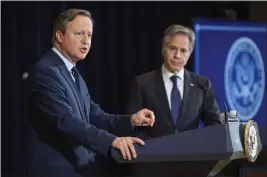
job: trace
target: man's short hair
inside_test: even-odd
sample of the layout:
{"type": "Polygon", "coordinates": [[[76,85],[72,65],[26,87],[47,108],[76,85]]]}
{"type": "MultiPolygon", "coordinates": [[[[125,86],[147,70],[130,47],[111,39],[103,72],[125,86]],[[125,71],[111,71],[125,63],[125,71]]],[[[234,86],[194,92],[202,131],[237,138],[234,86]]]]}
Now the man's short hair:
{"type": "Polygon", "coordinates": [[[163,48],[166,43],[169,37],[176,34],[183,34],[187,36],[188,36],[190,44],[189,43],[189,48],[190,52],[192,52],[194,48],[195,39],[195,35],[193,31],[190,28],[180,25],[175,24],[170,26],[165,30],[164,35],[162,42],[162,46],[163,48]]]}
{"type": "Polygon", "coordinates": [[[92,20],[91,13],[89,11],[81,9],[68,9],[60,14],[56,19],[54,23],[53,30],[52,44],[54,44],[56,37],[56,33],[58,30],[62,32],[63,33],[65,32],[67,24],[73,20],[76,16],[80,15],[88,17],[92,22],[93,24],[93,18],[92,20]]]}

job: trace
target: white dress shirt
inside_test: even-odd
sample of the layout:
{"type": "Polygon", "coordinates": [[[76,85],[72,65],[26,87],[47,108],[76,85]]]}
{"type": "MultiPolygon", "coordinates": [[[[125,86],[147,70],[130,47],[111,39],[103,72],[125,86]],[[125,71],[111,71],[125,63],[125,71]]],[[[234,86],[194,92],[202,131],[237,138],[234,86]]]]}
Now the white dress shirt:
{"type": "Polygon", "coordinates": [[[174,75],[178,76],[177,81],[178,90],[179,90],[181,96],[181,100],[183,100],[184,84],[184,68],[182,68],[179,72],[175,73],[170,72],[163,64],[162,67],[162,74],[165,87],[165,89],[167,94],[170,110],[171,108],[171,93],[173,85],[173,83],[170,78],[171,77],[174,75]]]}

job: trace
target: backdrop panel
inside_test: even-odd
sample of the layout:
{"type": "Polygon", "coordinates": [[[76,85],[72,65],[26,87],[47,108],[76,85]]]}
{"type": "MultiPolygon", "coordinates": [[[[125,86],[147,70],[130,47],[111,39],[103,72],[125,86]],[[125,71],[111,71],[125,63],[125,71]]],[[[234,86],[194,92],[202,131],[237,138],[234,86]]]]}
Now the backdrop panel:
{"type": "Polygon", "coordinates": [[[229,110],[237,110],[239,119],[242,121],[246,121],[252,119],[256,121],[259,126],[266,126],[266,77],[265,73],[266,63],[266,24],[248,22],[230,21],[223,21],[203,19],[196,19],[194,22],[194,29],[196,33],[195,60],[195,72],[202,74],[210,78],[213,84],[213,88],[216,94],[217,101],[219,102],[221,111],[224,110],[223,104],[221,104],[219,99],[225,99],[228,106],[229,110]]]}

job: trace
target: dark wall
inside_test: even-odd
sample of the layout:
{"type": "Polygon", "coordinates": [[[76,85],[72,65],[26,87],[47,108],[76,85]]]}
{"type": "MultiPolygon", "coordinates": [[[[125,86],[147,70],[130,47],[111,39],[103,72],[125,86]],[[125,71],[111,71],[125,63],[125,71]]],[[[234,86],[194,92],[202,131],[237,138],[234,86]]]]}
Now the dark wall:
{"type": "MultiPolygon", "coordinates": [[[[224,9],[229,7],[239,11],[239,19],[247,19],[248,15],[247,11],[248,7],[247,3],[215,2],[2,2],[1,10],[2,42],[2,115],[2,171],[9,172],[12,170],[21,170],[25,162],[25,133],[27,130],[27,113],[26,109],[27,101],[27,95],[25,95],[26,83],[22,78],[23,72],[29,72],[39,58],[51,47],[52,29],[54,20],[59,13],[68,8],[81,8],[89,10],[93,15],[95,23],[91,50],[85,61],[78,63],[78,67],[87,83],[91,94],[95,102],[99,103],[104,110],[110,113],[122,113],[127,99],[127,94],[134,76],[160,67],[162,61],[160,52],[162,36],[165,28],[169,25],[175,23],[179,23],[187,26],[191,26],[192,19],[196,17],[209,18],[224,18],[224,9]]],[[[187,66],[189,70],[193,69],[193,60],[192,57],[187,66]]]]}

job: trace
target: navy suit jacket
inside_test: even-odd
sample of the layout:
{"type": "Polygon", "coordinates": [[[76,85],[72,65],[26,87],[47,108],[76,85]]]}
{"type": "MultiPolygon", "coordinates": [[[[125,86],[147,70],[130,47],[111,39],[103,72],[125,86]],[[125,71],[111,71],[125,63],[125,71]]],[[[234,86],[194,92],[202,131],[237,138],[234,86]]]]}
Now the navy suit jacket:
{"type": "MultiPolygon", "coordinates": [[[[31,135],[29,153],[28,176],[55,176],[59,177],[64,176],[77,176],[83,173],[82,170],[94,163],[94,152],[100,153],[108,157],[112,142],[116,137],[104,130],[99,129],[93,126],[97,124],[106,125],[102,127],[116,128],[116,125],[123,125],[131,127],[130,122],[130,116],[113,115],[103,112],[98,105],[93,102],[91,98],[85,83],[79,74],[79,80],[81,92],[79,92],[65,64],[53,50],[49,50],[36,65],[34,72],[30,74],[31,87],[30,90],[30,101],[31,105],[30,110],[30,115],[31,135]]],[[[87,175],[90,175],[90,171],[87,175]]]]}

